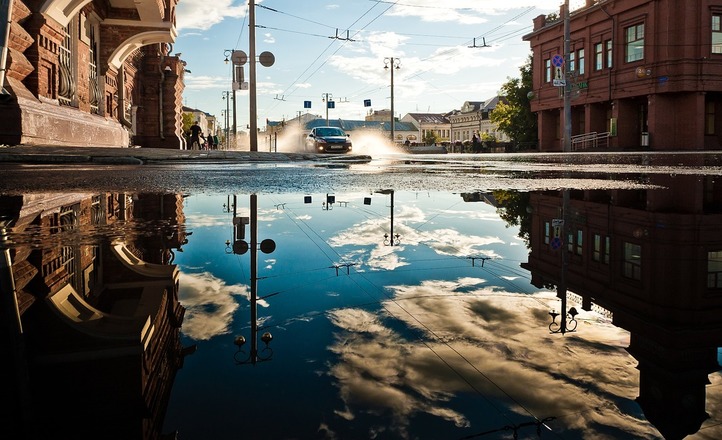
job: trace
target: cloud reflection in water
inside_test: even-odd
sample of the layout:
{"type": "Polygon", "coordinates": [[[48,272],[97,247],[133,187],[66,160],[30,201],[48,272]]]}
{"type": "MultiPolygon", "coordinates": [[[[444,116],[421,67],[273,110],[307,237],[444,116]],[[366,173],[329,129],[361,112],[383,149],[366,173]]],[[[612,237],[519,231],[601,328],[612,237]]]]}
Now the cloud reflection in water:
{"type": "Polygon", "coordinates": [[[453,422],[459,427],[468,428],[470,423],[466,416],[453,408],[455,396],[478,394],[480,403],[491,403],[497,414],[490,414],[489,426],[475,426],[473,430],[495,429],[515,421],[554,416],[559,427],[581,431],[584,437],[602,438],[618,429],[639,438],[655,438],[658,434],[655,429],[620,407],[629,407],[638,394],[638,374],[635,360],[624,350],[629,342],[629,334],[592,312],[583,312],[578,318],[584,331],[563,336],[548,334],[549,310],[555,301],[553,294],[520,295],[484,285],[484,280],[476,278],[461,278],[455,281],[426,281],[418,285],[398,285],[388,287],[391,299],[384,302],[384,314],[378,315],[352,308],[336,310],[328,315],[338,330],[330,350],[338,356],[338,360],[330,369],[346,407],[337,412],[350,420],[361,412],[385,407],[394,420],[392,429],[403,438],[414,417],[424,413],[453,422]]]}

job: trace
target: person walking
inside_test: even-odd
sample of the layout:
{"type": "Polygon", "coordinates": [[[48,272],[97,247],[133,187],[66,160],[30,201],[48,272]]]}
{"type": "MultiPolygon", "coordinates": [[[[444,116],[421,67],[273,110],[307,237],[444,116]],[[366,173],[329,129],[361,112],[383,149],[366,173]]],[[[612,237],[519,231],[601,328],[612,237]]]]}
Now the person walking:
{"type": "Polygon", "coordinates": [[[191,150],[200,150],[202,145],[200,139],[202,136],[202,130],[198,124],[198,121],[195,121],[191,126],[189,130],[190,132],[190,140],[189,142],[191,150]]]}

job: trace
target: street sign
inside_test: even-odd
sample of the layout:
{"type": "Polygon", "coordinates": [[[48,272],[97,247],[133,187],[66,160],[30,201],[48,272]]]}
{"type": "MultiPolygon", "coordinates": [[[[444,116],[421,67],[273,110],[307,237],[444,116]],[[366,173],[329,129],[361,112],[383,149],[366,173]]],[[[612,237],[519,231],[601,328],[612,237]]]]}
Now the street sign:
{"type": "Polygon", "coordinates": [[[552,59],[552,64],[556,67],[562,67],[564,64],[564,57],[561,57],[563,56],[556,54],[558,55],[554,55],[552,59]]]}
{"type": "Polygon", "coordinates": [[[371,105],[371,100],[369,99],[365,99],[364,102],[364,107],[370,107],[371,105]]]}
{"type": "Polygon", "coordinates": [[[304,101],[304,108],[311,108],[311,101],[304,101]]]}
{"type": "Polygon", "coordinates": [[[553,86],[558,87],[565,87],[566,85],[566,80],[560,79],[553,79],[553,86]]]}
{"type": "Polygon", "coordinates": [[[562,241],[560,237],[554,237],[553,239],[552,237],[550,244],[553,249],[557,250],[561,248],[562,246],[562,241]]]}
{"type": "Polygon", "coordinates": [[[563,226],[564,222],[564,220],[562,219],[552,219],[552,226],[555,227],[563,226]]]}
{"type": "Polygon", "coordinates": [[[335,102],[333,101],[327,101],[327,108],[331,109],[335,108],[335,102]]]}

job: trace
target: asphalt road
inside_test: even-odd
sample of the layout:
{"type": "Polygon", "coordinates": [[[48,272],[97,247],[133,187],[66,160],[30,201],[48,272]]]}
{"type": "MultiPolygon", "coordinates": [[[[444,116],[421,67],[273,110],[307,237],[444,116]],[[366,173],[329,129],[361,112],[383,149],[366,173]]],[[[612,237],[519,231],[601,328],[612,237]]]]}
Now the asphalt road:
{"type": "Polygon", "coordinates": [[[720,174],[722,152],[624,153],[427,154],[343,155],[322,155],[303,153],[281,153],[234,151],[191,151],[139,149],[62,147],[1,147],[0,152],[0,195],[54,192],[155,192],[188,193],[220,192],[271,193],[376,190],[382,188],[413,191],[479,192],[499,189],[526,190],[638,188],[649,187],[647,176],[651,173],[669,174],[673,173],[720,174]]]}

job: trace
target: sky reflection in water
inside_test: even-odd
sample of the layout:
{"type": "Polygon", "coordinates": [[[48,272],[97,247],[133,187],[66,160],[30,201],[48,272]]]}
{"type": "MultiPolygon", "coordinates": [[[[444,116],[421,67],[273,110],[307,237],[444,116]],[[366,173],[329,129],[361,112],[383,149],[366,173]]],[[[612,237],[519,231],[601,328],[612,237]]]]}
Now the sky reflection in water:
{"type": "MultiPolygon", "coordinates": [[[[174,261],[181,268],[180,301],[187,309],[182,329],[184,345],[197,344],[198,348],[177,374],[165,423],[166,430],[178,430],[181,439],[280,438],[366,439],[371,438],[459,438],[485,433],[477,438],[511,438],[515,428],[520,438],[537,438],[537,421],[545,420],[548,427],[540,426],[545,438],[659,438],[659,432],[647,421],[634,399],[640,394],[637,361],[626,352],[630,334],[597,312],[579,310],[577,333],[549,334],[550,309],[560,309],[556,292],[531,286],[529,272],[520,267],[530,252],[517,227],[504,222],[493,205],[482,201],[465,201],[461,194],[396,192],[393,201],[393,234],[400,234],[397,246],[384,245],[384,235],[391,232],[391,194],[361,192],[354,194],[335,194],[335,204],[322,206],[327,194],[312,194],[312,203],[304,203],[304,194],[261,194],[257,196],[258,240],[273,239],[277,245],[273,254],[258,253],[258,314],[260,330],[272,332],[272,360],[254,365],[235,365],[233,337],[240,334],[250,337],[250,253],[234,254],[225,241],[233,241],[233,199],[227,195],[193,195],[185,199],[186,228],[193,233],[174,261]]],[[[249,217],[250,195],[238,194],[236,216],[249,217]]],[[[708,407],[717,406],[718,397],[708,392],[708,407]]],[[[245,225],[245,240],[250,240],[249,225],[245,225]]]]}

